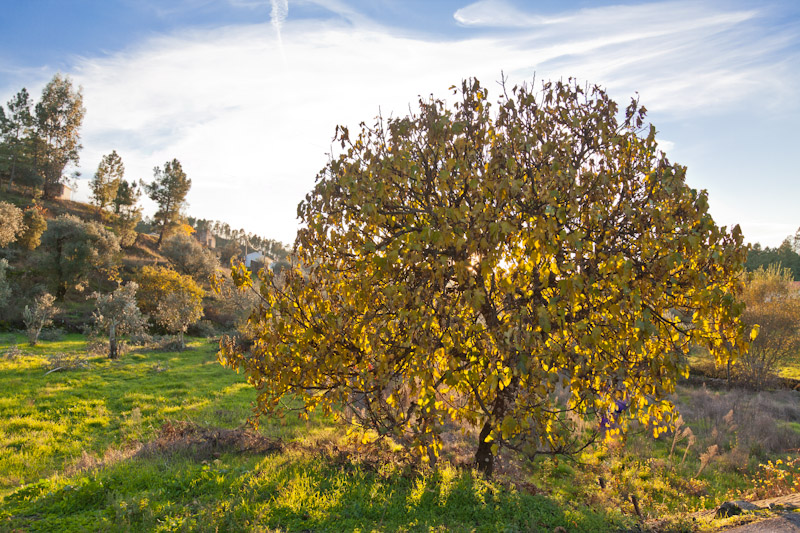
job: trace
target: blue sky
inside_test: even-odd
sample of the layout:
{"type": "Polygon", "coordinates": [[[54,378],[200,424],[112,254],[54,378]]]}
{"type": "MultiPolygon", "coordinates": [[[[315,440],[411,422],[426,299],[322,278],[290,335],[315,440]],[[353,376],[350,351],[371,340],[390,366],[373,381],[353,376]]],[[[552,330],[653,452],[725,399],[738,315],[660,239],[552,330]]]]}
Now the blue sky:
{"type": "Polygon", "coordinates": [[[404,115],[419,95],[448,96],[447,87],[475,75],[495,94],[501,71],[513,82],[572,76],[605,86],[617,101],[624,104],[638,91],[669,158],[688,166],[688,184],[708,190],[712,213],[719,224],[740,224],[749,241],[775,246],[800,226],[800,173],[796,155],[800,153],[800,3],[793,0],[628,2],[485,0],[475,1],[351,0],[29,0],[4,2],[0,30],[0,101],[6,101],[23,86],[36,95],[57,70],[82,85],[87,109],[79,169],[84,177],[78,193],[86,199],[86,183],[103,155],[115,148],[125,161],[128,178],[151,180],[153,167],[177,157],[194,182],[188,198],[192,216],[219,219],[254,232],[291,243],[297,226],[296,207],[313,185],[315,175],[325,163],[336,123],[353,127],[378,115],[404,115]]]}

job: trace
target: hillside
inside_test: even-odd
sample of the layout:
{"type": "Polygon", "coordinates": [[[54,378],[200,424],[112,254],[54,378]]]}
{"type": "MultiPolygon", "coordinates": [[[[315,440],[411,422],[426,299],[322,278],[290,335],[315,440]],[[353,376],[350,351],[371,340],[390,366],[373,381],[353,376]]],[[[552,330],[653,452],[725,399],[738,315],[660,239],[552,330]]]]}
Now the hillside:
{"type": "MultiPolygon", "coordinates": [[[[252,250],[251,240],[269,245],[269,251],[280,251],[279,260],[284,258],[287,252],[282,246],[268,239],[259,238],[240,231],[232,232],[229,227],[217,224],[226,229],[230,238],[218,237],[223,249],[197,242],[194,238],[182,242],[184,247],[191,245],[191,250],[172,252],[186,254],[182,258],[165,256],[158,244],[158,236],[151,233],[152,221],[139,221],[127,244],[119,246],[113,257],[108,258],[112,263],[102,268],[93,267],[68,287],[58,304],[58,311],[53,319],[56,328],[65,332],[82,332],[92,325],[95,302],[90,296],[96,292],[103,293],[111,291],[121,282],[135,281],[144,266],[182,269],[183,274],[189,273],[187,261],[205,261],[202,272],[195,274],[197,281],[205,291],[203,319],[191,325],[191,333],[213,335],[233,330],[248,312],[236,298],[215,295],[210,284],[209,273],[216,269],[225,277],[230,273],[229,262],[233,260],[245,260],[245,251],[252,250]]],[[[43,291],[56,291],[53,281],[52,249],[42,245],[30,251],[17,243],[0,249],[0,259],[5,258],[9,264],[7,275],[10,286],[10,298],[6,306],[0,308],[0,330],[24,329],[23,310],[43,291]]],[[[0,202],[6,202],[24,211],[35,207],[49,225],[63,214],[75,217],[84,223],[97,224],[111,237],[121,231],[117,215],[107,211],[101,213],[96,206],[64,199],[34,199],[26,188],[13,187],[10,191],[0,187],[0,202]]],[[[274,262],[265,254],[266,259],[252,263],[254,270],[274,262]]],[[[185,234],[196,233],[194,227],[184,224],[179,230],[185,234]]],[[[151,328],[158,332],[164,332],[159,325],[151,321],[151,328]]]]}

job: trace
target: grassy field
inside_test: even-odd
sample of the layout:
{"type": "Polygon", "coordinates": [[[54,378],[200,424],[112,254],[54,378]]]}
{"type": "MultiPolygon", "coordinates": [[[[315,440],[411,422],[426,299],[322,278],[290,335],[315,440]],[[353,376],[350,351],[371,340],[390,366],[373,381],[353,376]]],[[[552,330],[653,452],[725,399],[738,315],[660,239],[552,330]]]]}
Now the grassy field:
{"type": "Polygon", "coordinates": [[[789,393],[746,395],[683,387],[676,398],[695,437],[679,440],[671,454],[672,436],[654,440],[643,430],[635,431],[624,444],[592,449],[576,460],[543,459],[530,463],[503,456],[498,475],[490,481],[459,465],[464,459],[451,449],[436,469],[418,467],[381,449],[361,454],[346,440],[344,430],[326,418],[313,417],[307,422],[292,417],[263,419],[258,432],[244,427],[256,392],[239,375],[217,364],[214,344],[196,339],[185,352],[133,351],[117,361],[86,355],[86,341],[78,334],[28,348],[22,335],[0,334],[0,531],[552,531],[561,526],[567,531],[608,531],[629,529],[646,520],[673,514],[672,530],[691,530],[694,526],[680,514],[713,506],[730,497],[780,491],[781,475],[758,465],[773,459],[798,457],[785,451],[800,446],[800,401],[789,393]],[[87,357],[85,368],[49,373],[50,357],[58,352],[87,357]],[[711,446],[719,448],[697,475],[711,446]],[[762,412],[757,427],[752,422],[753,412],[762,412]],[[642,518],[636,517],[633,500],[639,504],[642,518]]]}

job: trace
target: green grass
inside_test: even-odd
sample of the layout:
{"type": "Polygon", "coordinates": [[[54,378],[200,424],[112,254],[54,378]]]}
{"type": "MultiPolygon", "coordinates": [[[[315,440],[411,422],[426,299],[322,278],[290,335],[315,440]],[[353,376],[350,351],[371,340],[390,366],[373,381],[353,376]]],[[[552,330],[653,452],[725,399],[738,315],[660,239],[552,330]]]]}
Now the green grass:
{"type": "MultiPolygon", "coordinates": [[[[85,340],[78,334],[29,348],[17,335],[23,355],[12,360],[0,357],[0,381],[4,389],[0,406],[0,530],[49,531],[124,530],[151,531],[550,531],[561,525],[571,531],[609,531],[634,523],[617,509],[569,499],[563,494],[532,491],[502,478],[488,481],[471,471],[442,464],[436,469],[419,470],[401,462],[349,455],[341,429],[325,418],[314,417],[308,422],[291,417],[262,420],[260,434],[283,443],[280,452],[243,453],[223,448],[214,453],[184,446],[144,454],[142,444],[158,439],[163,423],[181,421],[208,428],[240,428],[248,416],[256,393],[240,376],[216,363],[215,346],[196,339],[185,353],[133,352],[116,361],[93,356],[87,369],[46,374],[47,353],[85,350],[85,340]]],[[[4,353],[14,340],[10,335],[0,335],[0,353],[4,353]]]]}
{"type": "Polygon", "coordinates": [[[254,436],[243,429],[256,393],[242,376],[217,364],[215,345],[194,338],[185,352],[133,351],[117,361],[88,356],[88,368],[48,374],[48,355],[59,351],[85,355],[86,339],[76,334],[28,348],[23,335],[0,334],[0,531],[551,531],[560,525],[570,531],[615,531],[636,525],[632,497],[638,501],[645,518],[678,516],[674,531],[690,531],[694,528],[682,514],[714,507],[723,501],[773,489],[757,477],[767,475],[758,464],[787,455],[783,450],[800,444],[797,395],[790,392],[757,394],[745,391],[713,391],[681,386],[675,398],[697,439],[682,462],[688,441],[680,441],[670,457],[671,435],[654,440],[647,430],[635,427],[624,443],[590,448],[573,460],[547,457],[527,462],[504,455],[499,475],[489,481],[469,469],[451,466],[457,457],[448,454],[435,469],[415,465],[379,446],[371,454],[357,451],[338,424],[319,415],[305,421],[289,414],[283,418],[262,417],[258,442],[271,443],[267,449],[216,443],[219,435],[254,436]],[[720,451],[698,477],[700,455],[715,443],[720,451]],[[181,440],[180,427],[196,431],[202,440],[181,440]],[[20,356],[2,356],[17,342],[20,356]]]}
{"type": "Polygon", "coordinates": [[[785,366],[781,369],[780,376],[785,378],[796,379],[800,380],[800,354],[798,356],[786,362],[785,366]]]}
{"type": "Polygon", "coordinates": [[[324,459],[289,453],[262,458],[226,456],[205,465],[182,457],[160,462],[134,460],[67,481],[41,483],[13,493],[5,503],[16,514],[10,524],[31,531],[98,529],[148,531],[236,531],[271,530],[294,531],[549,531],[560,525],[575,531],[605,531],[623,523],[600,513],[558,505],[553,499],[520,491],[483,480],[466,471],[446,467],[429,474],[406,475],[389,469],[374,471],[357,464],[336,465],[324,459]]]}
{"type": "Polygon", "coordinates": [[[101,357],[90,358],[88,369],[47,374],[46,357],[48,353],[80,351],[86,346],[81,335],[69,335],[60,342],[43,342],[34,347],[23,346],[25,355],[13,361],[0,358],[0,377],[5,389],[0,404],[0,496],[22,484],[29,483],[58,472],[86,454],[102,456],[110,447],[123,448],[152,437],[156,429],[166,420],[189,417],[201,423],[228,426],[241,423],[249,413],[248,406],[254,398],[254,391],[242,383],[241,377],[215,363],[214,346],[194,342],[191,350],[181,353],[132,353],[117,361],[101,357]],[[157,365],[168,370],[154,373],[157,365]]]}

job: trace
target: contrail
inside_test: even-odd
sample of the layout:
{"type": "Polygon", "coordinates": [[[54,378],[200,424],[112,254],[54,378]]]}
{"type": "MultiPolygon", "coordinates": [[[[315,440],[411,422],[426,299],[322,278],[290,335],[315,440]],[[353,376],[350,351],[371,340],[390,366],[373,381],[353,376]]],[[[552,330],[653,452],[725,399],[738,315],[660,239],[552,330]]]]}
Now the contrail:
{"type": "Polygon", "coordinates": [[[286,59],[281,36],[281,29],[284,22],[288,15],[288,0],[271,0],[271,23],[275,29],[277,35],[279,48],[285,64],[286,63],[286,59]]]}

